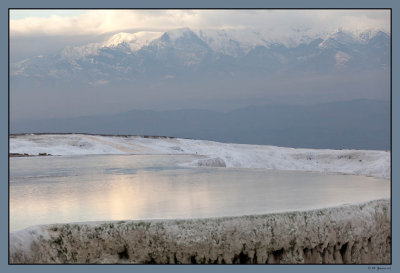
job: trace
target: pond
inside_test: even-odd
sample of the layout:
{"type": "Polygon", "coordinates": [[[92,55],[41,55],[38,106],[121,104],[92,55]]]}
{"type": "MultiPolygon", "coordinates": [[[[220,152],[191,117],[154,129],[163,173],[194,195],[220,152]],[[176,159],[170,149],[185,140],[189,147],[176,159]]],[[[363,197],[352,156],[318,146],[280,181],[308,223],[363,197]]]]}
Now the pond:
{"type": "Polygon", "coordinates": [[[80,156],[55,156],[16,158],[10,158],[10,232],[39,224],[117,220],[196,218],[208,217],[233,216],[313,209],[367,201],[375,199],[390,198],[390,180],[361,176],[295,171],[283,171],[260,169],[210,168],[200,167],[185,167],[184,164],[202,157],[191,155],[82,155],[80,156]]]}

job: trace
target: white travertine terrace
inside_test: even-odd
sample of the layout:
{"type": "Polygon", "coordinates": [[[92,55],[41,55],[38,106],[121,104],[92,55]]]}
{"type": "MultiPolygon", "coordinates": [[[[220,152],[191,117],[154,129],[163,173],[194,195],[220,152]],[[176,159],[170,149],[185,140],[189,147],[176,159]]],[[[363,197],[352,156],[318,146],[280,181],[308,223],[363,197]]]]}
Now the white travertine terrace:
{"type": "Polygon", "coordinates": [[[248,216],[200,219],[164,220],[107,222],[44,225],[10,233],[10,263],[137,263],[141,264],[154,263],[166,264],[217,263],[255,263],[259,264],[272,263],[296,264],[301,263],[315,264],[326,263],[371,264],[387,264],[391,262],[391,211],[390,200],[384,199],[369,202],[315,210],[248,216]]]}

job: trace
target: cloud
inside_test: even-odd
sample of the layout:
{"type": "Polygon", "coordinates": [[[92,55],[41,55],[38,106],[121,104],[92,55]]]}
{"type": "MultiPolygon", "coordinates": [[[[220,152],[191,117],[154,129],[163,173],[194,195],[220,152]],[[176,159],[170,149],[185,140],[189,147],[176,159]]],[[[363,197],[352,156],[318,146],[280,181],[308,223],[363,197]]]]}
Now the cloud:
{"type": "MultiPolygon", "coordinates": [[[[235,29],[246,28],[258,29],[270,32],[274,37],[290,32],[304,32],[308,34],[319,32],[328,32],[340,28],[350,31],[361,32],[369,29],[382,30],[390,33],[390,10],[384,10],[90,10],[76,15],[66,16],[53,15],[47,18],[35,16],[35,11],[39,14],[40,10],[32,10],[30,17],[10,20],[10,35],[15,36],[62,36],[93,35],[133,30],[151,30],[164,31],[175,28],[188,27],[195,29],[203,28],[231,28],[235,29]]],[[[18,10],[12,10],[13,18],[18,18],[18,10]]]]}

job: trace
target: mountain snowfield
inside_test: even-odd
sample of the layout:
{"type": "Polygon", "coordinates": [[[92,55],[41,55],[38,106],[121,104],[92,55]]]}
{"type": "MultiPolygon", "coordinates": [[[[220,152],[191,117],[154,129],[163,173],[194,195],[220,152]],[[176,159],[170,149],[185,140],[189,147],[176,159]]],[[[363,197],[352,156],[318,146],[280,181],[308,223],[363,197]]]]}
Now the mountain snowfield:
{"type": "MultiPolygon", "coordinates": [[[[336,32],[320,34],[320,37],[314,37],[303,35],[299,37],[294,37],[280,41],[274,40],[269,37],[267,33],[263,33],[259,31],[254,31],[235,29],[213,29],[205,30],[197,29],[182,28],[165,32],[141,31],[133,33],[129,33],[123,32],[115,34],[102,43],[93,43],[83,46],[69,48],[76,52],[79,56],[92,55],[97,55],[100,48],[114,48],[120,45],[128,45],[131,51],[135,52],[148,45],[152,42],[164,35],[169,35],[170,41],[174,42],[182,37],[187,36],[192,32],[212,49],[216,52],[232,56],[237,56],[239,52],[247,53],[252,49],[258,46],[270,47],[276,44],[282,44],[288,47],[295,47],[302,43],[310,43],[313,39],[320,38],[323,40],[317,45],[321,48],[335,47],[339,44],[365,44],[379,33],[378,31],[370,31],[359,33],[343,32],[341,29],[336,32]]],[[[66,57],[68,51],[64,51],[66,57]]]]}
{"type": "Polygon", "coordinates": [[[145,46],[148,46],[153,39],[159,38],[162,34],[162,32],[149,32],[141,31],[143,32],[130,33],[122,32],[114,35],[110,38],[103,42],[99,43],[91,43],[86,45],[80,46],[69,46],[62,50],[61,55],[64,59],[71,60],[78,59],[90,55],[98,55],[100,49],[105,48],[113,48],[117,47],[122,44],[127,45],[129,49],[133,52],[138,50],[145,46]]]}
{"type": "Polygon", "coordinates": [[[295,170],[362,175],[385,178],[390,178],[390,151],[358,150],[299,149],[262,145],[255,145],[224,143],[210,141],[174,138],[129,136],[111,136],[72,134],[43,134],[37,135],[32,134],[28,135],[11,135],[10,140],[10,153],[36,155],[43,153],[68,156],[96,154],[169,154],[173,155],[186,154],[205,156],[193,162],[189,162],[185,165],[189,167],[205,166],[210,167],[245,168],[260,168],[280,170],[295,170]]]}
{"type": "Polygon", "coordinates": [[[118,33],[99,43],[92,43],[81,46],[68,46],[58,53],[36,56],[17,62],[12,62],[10,72],[11,77],[33,78],[40,79],[42,83],[47,78],[67,81],[72,79],[84,82],[102,81],[106,83],[113,80],[117,82],[121,79],[131,81],[138,75],[150,76],[154,74],[162,78],[168,75],[181,73],[181,68],[196,73],[217,71],[228,75],[242,71],[275,72],[289,71],[295,67],[302,71],[321,72],[320,63],[326,70],[335,72],[347,66],[360,69],[375,69],[389,66],[390,34],[380,31],[368,31],[360,33],[352,33],[341,30],[331,33],[325,33],[315,36],[300,34],[277,41],[265,32],[246,29],[198,29],[180,28],[164,32],[141,31],[134,33],[118,33]]]}

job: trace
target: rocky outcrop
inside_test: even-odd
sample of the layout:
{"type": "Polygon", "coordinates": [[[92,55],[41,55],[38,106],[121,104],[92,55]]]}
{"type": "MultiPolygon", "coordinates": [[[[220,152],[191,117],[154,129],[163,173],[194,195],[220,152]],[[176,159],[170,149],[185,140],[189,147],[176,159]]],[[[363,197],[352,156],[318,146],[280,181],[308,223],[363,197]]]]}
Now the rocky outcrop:
{"type": "Polygon", "coordinates": [[[251,216],[199,219],[177,220],[129,221],[94,223],[60,224],[34,227],[10,234],[10,263],[136,263],[145,264],[149,263],[168,264],[221,264],[252,263],[263,264],[267,263],[302,264],[340,263],[358,264],[362,263],[375,264],[386,264],[391,262],[391,211],[390,200],[378,200],[365,203],[307,211],[291,212],[251,216]]]}

